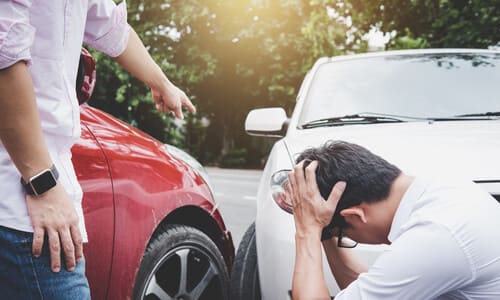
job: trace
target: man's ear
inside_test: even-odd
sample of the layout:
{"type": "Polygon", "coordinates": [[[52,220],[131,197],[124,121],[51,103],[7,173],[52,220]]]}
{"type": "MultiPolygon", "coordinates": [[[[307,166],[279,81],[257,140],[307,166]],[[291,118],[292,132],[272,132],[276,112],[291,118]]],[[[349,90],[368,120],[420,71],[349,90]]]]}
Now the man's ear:
{"type": "Polygon", "coordinates": [[[343,209],[340,213],[340,215],[346,219],[347,223],[352,223],[352,221],[359,220],[363,223],[367,223],[367,221],[364,209],[358,206],[354,206],[349,208],[343,209]]]}

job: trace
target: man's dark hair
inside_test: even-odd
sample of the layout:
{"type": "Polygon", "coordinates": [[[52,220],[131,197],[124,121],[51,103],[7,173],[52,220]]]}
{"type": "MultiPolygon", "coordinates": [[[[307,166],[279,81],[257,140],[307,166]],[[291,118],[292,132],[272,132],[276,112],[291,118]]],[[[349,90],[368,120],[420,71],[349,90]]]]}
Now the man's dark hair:
{"type": "Polygon", "coordinates": [[[334,185],[339,181],[344,181],[347,183],[346,188],[338,204],[332,220],[334,226],[344,227],[348,225],[343,217],[340,216],[340,211],[353,206],[358,205],[362,202],[374,202],[382,200],[388,196],[392,184],[397,177],[401,174],[401,170],[395,166],[361,146],[343,141],[329,141],[320,147],[308,149],[301,153],[296,161],[298,163],[303,160],[318,161],[318,167],[316,171],[316,177],[320,193],[326,201],[334,185]]]}

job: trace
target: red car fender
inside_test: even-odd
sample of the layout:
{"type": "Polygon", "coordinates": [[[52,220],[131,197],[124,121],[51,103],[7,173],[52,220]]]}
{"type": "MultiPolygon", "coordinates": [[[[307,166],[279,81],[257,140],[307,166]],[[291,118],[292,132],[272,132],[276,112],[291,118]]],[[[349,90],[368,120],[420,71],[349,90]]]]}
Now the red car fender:
{"type": "MultiPolygon", "coordinates": [[[[81,106],[82,123],[88,127],[97,140],[106,158],[112,183],[114,210],[114,234],[110,281],[107,299],[125,299],[130,297],[142,257],[149,241],[160,223],[170,221],[195,226],[210,235],[221,251],[229,267],[235,254],[230,233],[226,228],[220,214],[215,205],[208,187],[199,174],[183,162],[171,156],[167,153],[163,144],[125,123],[117,120],[105,113],[87,106],[81,106]],[[203,218],[208,225],[198,222],[203,218]]],[[[100,268],[89,263],[86,268],[100,268]]],[[[89,235],[89,243],[96,243],[89,235]]],[[[96,225],[87,223],[87,227],[96,225]]],[[[88,279],[92,286],[92,278],[88,279]]]]}

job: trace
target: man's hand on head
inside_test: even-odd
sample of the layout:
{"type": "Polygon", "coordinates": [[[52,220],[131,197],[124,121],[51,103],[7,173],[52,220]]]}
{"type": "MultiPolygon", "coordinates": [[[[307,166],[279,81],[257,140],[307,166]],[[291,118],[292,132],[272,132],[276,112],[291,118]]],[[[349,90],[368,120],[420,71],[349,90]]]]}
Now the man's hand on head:
{"type": "Polygon", "coordinates": [[[289,173],[289,187],[286,195],[292,200],[293,206],[293,211],[296,229],[296,234],[300,236],[312,234],[316,234],[321,237],[322,229],[330,223],[338,203],[346,186],[345,182],[337,182],[333,188],[331,193],[326,201],[320,194],[316,179],[316,170],[318,166],[318,161],[313,161],[304,169],[304,160],[294,167],[293,171],[289,173]]]}
{"type": "Polygon", "coordinates": [[[335,211],[337,204],[344,189],[346,183],[337,183],[334,187],[327,201],[321,196],[316,180],[316,170],[318,166],[318,161],[313,161],[304,169],[304,161],[301,161],[289,175],[289,182],[287,194],[293,205],[293,212],[296,230],[295,238],[296,242],[296,252],[294,272],[292,283],[293,297],[299,299],[329,299],[329,292],[323,274],[322,266],[321,235],[323,228],[329,224],[335,211]]]}

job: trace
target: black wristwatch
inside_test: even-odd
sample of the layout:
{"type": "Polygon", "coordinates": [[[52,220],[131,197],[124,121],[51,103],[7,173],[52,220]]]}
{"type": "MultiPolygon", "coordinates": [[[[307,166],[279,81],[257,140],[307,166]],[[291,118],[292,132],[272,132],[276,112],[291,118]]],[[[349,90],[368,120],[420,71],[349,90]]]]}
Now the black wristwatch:
{"type": "Polygon", "coordinates": [[[50,169],[44,170],[38,174],[30,178],[28,182],[25,182],[23,178],[21,178],[21,183],[25,190],[28,195],[33,195],[38,196],[46,192],[55,186],[56,186],[59,174],[54,164],[50,169]]]}

